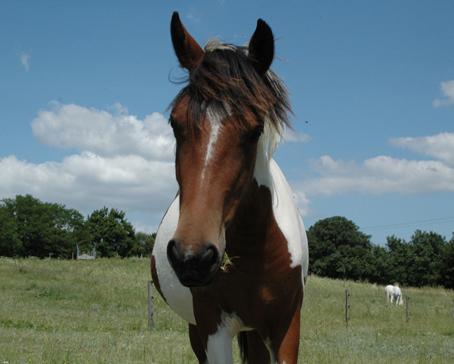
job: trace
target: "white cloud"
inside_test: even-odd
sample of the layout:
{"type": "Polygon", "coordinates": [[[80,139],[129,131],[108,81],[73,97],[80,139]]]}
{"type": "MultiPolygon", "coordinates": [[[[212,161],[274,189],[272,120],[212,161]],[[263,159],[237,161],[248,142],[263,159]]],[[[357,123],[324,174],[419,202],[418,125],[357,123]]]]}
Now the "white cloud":
{"type": "MultiPolygon", "coordinates": [[[[178,187],[174,176],[174,144],[171,129],[162,114],[155,113],[146,117],[143,121],[134,116],[128,115],[128,110],[120,104],[115,104],[112,108],[114,114],[102,110],[90,109],[76,105],[63,105],[53,102],[52,111],[40,111],[32,123],[33,134],[41,143],[61,148],[76,148],[82,152],[65,157],[62,161],[50,161],[39,164],[30,163],[24,160],[18,160],[13,154],[0,160],[0,197],[13,197],[19,194],[30,194],[43,201],[60,203],[78,210],[85,215],[105,206],[117,208],[129,213],[145,215],[150,218],[149,223],[155,227],[175,195],[178,187]]],[[[143,222],[136,222],[143,229],[153,229],[143,222]]]]}
{"type": "Polygon", "coordinates": [[[454,80],[449,80],[451,81],[441,82],[440,88],[442,91],[445,98],[443,99],[437,99],[433,101],[433,105],[436,107],[453,105],[454,103],[454,80]]]}
{"type": "Polygon", "coordinates": [[[115,115],[103,110],[90,109],[73,104],[63,105],[52,101],[52,111],[39,111],[38,116],[32,122],[33,134],[39,141],[47,145],[62,148],[76,148],[81,151],[89,150],[101,156],[106,157],[134,155],[139,155],[148,160],[173,160],[173,139],[171,129],[162,114],[154,113],[148,116],[142,121],[135,116],[129,115],[127,109],[116,103],[113,108],[116,113],[115,115]]]}
{"type": "Polygon", "coordinates": [[[287,142],[305,143],[310,141],[312,139],[311,138],[308,134],[300,133],[297,134],[293,132],[288,132],[285,136],[284,140],[287,142]]]}
{"type": "Polygon", "coordinates": [[[30,54],[24,53],[22,53],[20,57],[21,61],[22,64],[26,71],[29,71],[30,65],[30,54]]]}
{"type": "Polygon", "coordinates": [[[393,158],[389,156],[380,156],[365,160],[363,164],[358,164],[354,161],[345,162],[341,160],[334,161],[330,156],[324,156],[313,162],[312,169],[321,176],[293,183],[296,193],[303,191],[305,195],[310,196],[320,194],[326,196],[338,195],[352,192],[378,195],[397,192],[403,194],[422,194],[440,192],[454,192],[454,169],[450,167],[441,161],[422,161],[393,158]]]}
{"type": "MultiPolygon", "coordinates": [[[[82,107],[77,105],[62,105],[53,101],[51,111],[40,111],[32,123],[33,133],[38,140],[45,144],[61,148],[77,148],[81,153],[70,155],[62,160],[35,164],[11,156],[0,159],[0,197],[13,197],[17,194],[30,194],[44,201],[61,203],[87,214],[104,206],[113,207],[136,214],[147,214],[151,222],[135,221],[134,226],[143,231],[152,232],[177,191],[174,173],[174,145],[171,129],[162,114],[155,113],[142,120],[128,114],[128,109],[116,103],[110,112],[82,107]]],[[[292,182],[295,197],[303,216],[313,215],[310,198],[315,195],[330,196],[347,193],[384,194],[388,193],[421,194],[440,192],[454,192],[454,133],[442,133],[437,135],[418,138],[390,138],[390,144],[433,158],[433,160],[413,160],[399,159],[388,156],[379,156],[368,159],[363,162],[335,160],[330,156],[325,156],[313,161],[311,167],[316,177],[292,182]]],[[[310,138],[304,134],[295,135],[289,134],[287,141],[307,142],[310,138]]]]}
{"type": "Polygon", "coordinates": [[[330,156],[324,156],[312,162],[311,169],[318,176],[291,183],[297,196],[304,196],[303,200],[299,205],[304,211],[310,202],[304,200],[311,196],[318,195],[330,196],[348,193],[359,193],[379,195],[388,193],[415,194],[422,194],[442,192],[454,192],[454,133],[442,133],[437,135],[417,138],[390,138],[390,144],[397,147],[407,148],[414,152],[435,158],[434,160],[413,160],[399,159],[388,156],[379,156],[368,159],[361,163],[354,161],[335,160],[330,156]]]}
{"type": "Polygon", "coordinates": [[[18,194],[31,194],[42,201],[57,202],[77,209],[85,214],[104,206],[113,207],[127,211],[142,211],[152,215],[161,216],[172,200],[177,190],[174,174],[174,167],[172,162],[158,161],[149,161],[139,156],[119,156],[111,158],[102,157],[91,152],[83,152],[79,155],[74,155],[64,158],[62,162],[47,162],[40,164],[35,164],[9,156],[0,160],[0,195],[12,197],[18,194]]]}
{"type": "Polygon", "coordinates": [[[390,138],[390,144],[397,147],[406,148],[410,150],[424,155],[433,157],[444,162],[449,166],[454,167],[454,133],[449,133],[447,132],[436,135],[416,138],[407,137],[407,138],[390,138]]]}
{"type": "Polygon", "coordinates": [[[186,14],[186,19],[188,19],[192,21],[197,24],[200,24],[201,20],[200,16],[199,15],[199,11],[194,7],[190,7],[186,14]]]}
{"type": "Polygon", "coordinates": [[[117,115],[127,115],[129,112],[127,108],[127,107],[122,106],[121,104],[117,102],[113,105],[114,106],[109,109],[114,110],[117,115]]]}

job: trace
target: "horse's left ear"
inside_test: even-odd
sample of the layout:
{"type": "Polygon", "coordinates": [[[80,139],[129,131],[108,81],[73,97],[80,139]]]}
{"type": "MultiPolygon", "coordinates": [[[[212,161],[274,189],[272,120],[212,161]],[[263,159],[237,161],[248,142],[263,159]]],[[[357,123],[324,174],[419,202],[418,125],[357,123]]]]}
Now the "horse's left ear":
{"type": "Polygon", "coordinates": [[[200,46],[187,31],[180,19],[178,12],[174,12],[172,17],[171,24],[171,36],[174,49],[179,61],[180,65],[184,68],[190,71],[197,67],[204,55],[204,51],[200,46]]]}
{"type": "Polygon", "coordinates": [[[274,56],[274,37],[271,29],[262,19],[258,19],[257,23],[257,27],[250,41],[249,46],[249,59],[259,74],[263,76],[269,68],[273,60],[274,56]]]}

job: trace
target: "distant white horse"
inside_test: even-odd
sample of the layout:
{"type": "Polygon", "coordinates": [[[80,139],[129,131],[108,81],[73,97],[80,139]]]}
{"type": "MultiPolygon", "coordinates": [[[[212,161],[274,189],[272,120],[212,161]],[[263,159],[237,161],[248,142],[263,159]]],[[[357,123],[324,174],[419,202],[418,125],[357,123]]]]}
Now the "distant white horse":
{"type": "Polygon", "coordinates": [[[392,305],[394,297],[396,300],[396,304],[403,305],[402,293],[399,287],[397,286],[395,286],[389,285],[385,287],[385,292],[387,297],[387,301],[391,303],[392,305]]]}

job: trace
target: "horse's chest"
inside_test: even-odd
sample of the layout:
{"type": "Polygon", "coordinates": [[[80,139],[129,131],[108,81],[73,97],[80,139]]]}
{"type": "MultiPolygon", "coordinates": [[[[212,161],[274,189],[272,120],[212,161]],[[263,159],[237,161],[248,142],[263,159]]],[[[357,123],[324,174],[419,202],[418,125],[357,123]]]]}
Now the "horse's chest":
{"type": "Polygon", "coordinates": [[[212,287],[208,289],[194,290],[192,294],[199,294],[205,297],[205,302],[220,306],[226,311],[239,313],[245,310],[245,315],[251,315],[246,311],[252,308],[254,312],[259,312],[283,305],[287,302],[292,301],[297,293],[302,290],[301,273],[301,267],[291,268],[289,260],[284,266],[275,267],[273,264],[262,266],[261,269],[253,269],[249,266],[245,268],[248,263],[242,263],[238,261],[227,273],[221,271],[212,287]]]}
{"type": "Polygon", "coordinates": [[[222,320],[222,315],[226,314],[233,315],[239,319],[242,327],[238,330],[256,329],[260,331],[267,330],[267,326],[272,320],[277,323],[289,320],[287,315],[298,303],[302,295],[301,268],[290,269],[286,271],[285,280],[279,275],[274,277],[263,272],[254,274],[250,272],[243,272],[238,269],[233,268],[227,273],[221,272],[215,281],[210,287],[191,289],[194,307],[195,317],[204,320],[209,320],[213,324],[211,328],[213,331],[222,320]],[[264,316],[274,318],[266,322],[263,320],[264,316]]]}

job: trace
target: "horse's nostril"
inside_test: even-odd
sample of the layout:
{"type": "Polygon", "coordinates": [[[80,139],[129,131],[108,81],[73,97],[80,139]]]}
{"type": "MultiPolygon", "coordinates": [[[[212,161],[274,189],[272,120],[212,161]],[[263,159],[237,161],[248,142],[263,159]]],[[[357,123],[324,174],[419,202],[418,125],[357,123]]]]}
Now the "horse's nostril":
{"type": "Polygon", "coordinates": [[[207,285],[213,279],[214,275],[219,267],[220,261],[219,257],[220,255],[216,246],[210,242],[205,243],[200,250],[194,252],[193,248],[184,250],[181,241],[177,238],[172,238],[167,245],[167,257],[170,264],[182,284],[186,286],[198,286],[207,285]]]}
{"type": "Polygon", "coordinates": [[[206,267],[211,271],[216,270],[219,262],[219,253],[217,248],[211,243],[207,243],[205,246],[205,252],[202,254],[201,259],[201,265],[205,266],[206,267]]]}
{"type": "Polygon", "coordinates": [[[208,248],[206,252],[204,253],[202,257],[202,261],[211,261],[215,254],[214,250],[212,248],[208,248]]]}
{"type": "Polygon", "coordinates": [[[179,241],[177,238],[173,238],[175,239],[170,240],[167,247],[167,256],[171,266],[175,268],[175,266],[181,258],[182,256],[178,249],[179,241]]]}

